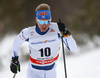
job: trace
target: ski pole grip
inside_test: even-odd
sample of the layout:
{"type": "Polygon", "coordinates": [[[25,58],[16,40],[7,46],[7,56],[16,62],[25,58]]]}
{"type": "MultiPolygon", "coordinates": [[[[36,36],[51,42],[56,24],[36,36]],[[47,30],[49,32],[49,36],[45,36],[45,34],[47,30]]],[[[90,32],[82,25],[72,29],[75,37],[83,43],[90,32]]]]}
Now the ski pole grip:
{"type": "Polygon", "coordinates": [[[61,23],[61,19],[59,19],[59,23],[61,23]]]}
{"type": "Polygon", "coordinates": [[[16,74],[15,72],[13,78],[15,78],[16,74]]]}

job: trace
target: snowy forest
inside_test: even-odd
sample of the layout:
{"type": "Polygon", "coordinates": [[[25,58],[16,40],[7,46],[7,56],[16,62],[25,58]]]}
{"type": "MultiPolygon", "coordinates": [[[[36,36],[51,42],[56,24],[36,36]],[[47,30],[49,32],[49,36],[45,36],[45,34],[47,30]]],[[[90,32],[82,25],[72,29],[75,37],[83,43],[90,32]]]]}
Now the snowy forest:
{"type": "MultiPolygon", "coordinates": [[[[7,77],[13,78],[13,74],[10,70],[10,65],[12,54],[12,48],[13,42],[16,37],[20,32],[23,28],[27,28],[27,27],[36,25],[35,19],[36,17],[35,9],[39,4],[43,3],[47,3],[51,7],[51,11],[52,21],[54,22],[58,22],[60,18],[62,22],[66,25],[67,29],[71,31],[71,33],[77,44],[77,48],[76,52],[71,52],[65,47],[63,48],[65,48],[67,71],[68,78],[100,78],[100,34],[100,0],[0,0],[0,77],[6,78],[7,77]]],[[[16,78],[20,78],[22,77],[26,78],[26,73],[29,60],[29,52],[28,43],[26,42],[20,46],[20,58],[21,68],[21,72],[16,75],[16,78]]],[[[57,69],[58,77],[56,78],[64,78],[63,55],[62,57],[62,47],[60,51],[60,55],[59,59],[57,63],[58,64],[57,69]]]]}

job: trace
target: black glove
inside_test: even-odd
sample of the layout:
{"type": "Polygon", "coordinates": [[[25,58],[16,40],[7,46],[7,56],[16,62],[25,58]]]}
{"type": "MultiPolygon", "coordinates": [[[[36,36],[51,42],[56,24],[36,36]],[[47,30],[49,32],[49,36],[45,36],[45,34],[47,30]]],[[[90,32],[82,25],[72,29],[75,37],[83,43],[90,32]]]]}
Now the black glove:
{"type": "Polygon", "coordinates": [[[57,22],[59,30],[60,30],[60,33],[61,31],[63,35],[69,35],[67,34],[71,35],[70,31],[68,30],[63,22],[62,23],[60,19],[59,22],[57,22]]]}
{"type": "Polygon", "coordinates": [[[10,65],[10,69],[13,73],[17,73],[17,69],[20,73],[20,64],[18,60],[18,57],[12,57],[11,64],[10,65]]]}

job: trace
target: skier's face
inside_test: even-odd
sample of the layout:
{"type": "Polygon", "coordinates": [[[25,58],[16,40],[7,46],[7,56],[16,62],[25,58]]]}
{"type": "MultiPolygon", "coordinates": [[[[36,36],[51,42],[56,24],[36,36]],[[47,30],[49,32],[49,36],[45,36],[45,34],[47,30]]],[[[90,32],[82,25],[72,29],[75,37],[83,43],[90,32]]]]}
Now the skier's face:
{"type": "Polygon", "coordinates": [[[36,21],[40,30],[43,32],[46,32],[50,25],[51,20],[49,19],[38,19],[40,20],[36,19],[36,21]]]}

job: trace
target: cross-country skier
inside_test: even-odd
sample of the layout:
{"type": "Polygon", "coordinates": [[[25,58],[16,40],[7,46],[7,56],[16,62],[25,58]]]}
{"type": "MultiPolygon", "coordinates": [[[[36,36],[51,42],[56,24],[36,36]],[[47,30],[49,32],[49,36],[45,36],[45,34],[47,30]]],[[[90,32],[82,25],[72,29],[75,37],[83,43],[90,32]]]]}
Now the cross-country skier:
{"type": "Polygon", "coordinates": [[[58,60],[59,55],[59,51],[61,44],[61,34],[63,34],[64,35],[63,40],[65,44],[70,51],[75,51],[77,46],[76,47],[76,43],[68,29],[66,28],[64,23],[60,22],[55,23],[51,22],[51,15],[50,6],[47,4],[43,3],[36,7],[36,23],[38,23],[34,26],[32,26],[28,28],[23,29],[15,39],[13,44],[12,59],[10,67],[10,69],[13,73],[17,73],[17,71],[20,71],[20,64],[18,59],[19,55],[19,53],[20,45],[26,41],[29,42],[30,59],[30,60],[27,71],[27,78],[57,78],[56,75],[56,63],[55,65],[57,58],[58,60]]]}

